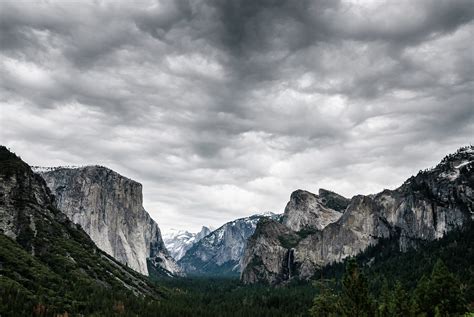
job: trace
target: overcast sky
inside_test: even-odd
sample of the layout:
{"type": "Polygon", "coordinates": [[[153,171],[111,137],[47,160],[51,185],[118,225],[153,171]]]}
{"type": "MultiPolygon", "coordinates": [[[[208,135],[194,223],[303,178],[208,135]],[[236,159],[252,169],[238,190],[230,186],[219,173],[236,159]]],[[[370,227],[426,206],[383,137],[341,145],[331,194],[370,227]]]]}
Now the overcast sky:
{"type": "Polygon", "coordinates": [[[434,165],[445,155],[474,141],[474,1],[435,0],[431,1],[293,1],[215,0],[125,1],[2,1],[0,5],[0,143],[8,146],[30,164],[43,166],[101,164],[143,183],[145,207],[165,232],[171,227],[197,231],[201,225],[218,226],[229,220],[264,211],[282,212],[292,191],[299,188],[315,192],[322,187],[347,195],[377,193],[385,188],[395,188],[417,171],[434,165]]]}

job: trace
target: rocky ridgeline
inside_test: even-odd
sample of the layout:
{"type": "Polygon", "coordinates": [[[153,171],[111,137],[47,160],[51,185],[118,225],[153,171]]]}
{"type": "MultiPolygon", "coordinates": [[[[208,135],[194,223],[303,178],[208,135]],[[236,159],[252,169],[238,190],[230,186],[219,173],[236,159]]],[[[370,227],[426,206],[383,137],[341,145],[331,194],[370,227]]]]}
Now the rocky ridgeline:
{"type": "Polygon", "coordinates": [[[211,229],[207,227],[203,226],[198,233],[193,233],[183,230],[177,230],[173,229],[168,233],[163,235],[163,239],[166,247],[173,258],[177,261],[181,259],[185,254],[192,246],[210,233],[211,233],[211,229]]]}
{"type": "Polygon", "coordinates": [[[71,168],[35,169],[43,177],[51,191],[56,197],[55,201],[57,208],[64,212],[74,223],[79,224],[97,245],[101,249],[122,263],[145,275],[149,275],[149,265],[153,267],[153,271],[169,275],[175,275],[180,274],[180,269],[165,247],[158,225],[150,216],[142,206],[142,185],[105,167],[99,166],[87,166],[78,168],[71,168]]]}
{"type": "Polygon", "coordinates": [[[238,275],[242,269],[240,264],[248,238],[253,234],[260,219],[265,218],[279,220],[281,215],[270,213],[265,213],[235,220],[227,223],[209,234],[193,245],[178,262],[185,272],[192,275],[212,275],[216,276],[229,275],[238,275]]]}
{"type": "Polygon", "coordinates": [[[112,257],[101,251],[86,233],[55,206],[55,199],[41,176],[33,172],[29,166],[4,146],[0,146],[0,237],[2,241],[2,254],[0,261],[1,276],[4,283],[12,283],[28,292],[29,296],[39,291],[42,297],[53,294],[60,288],[64,297],[64,289],[69,289],[78,285],[89,285],[98,289],[102,287],[123,291],[130,290],[137,295],[161,296],[153,286],[140,274],[121,264],[112,257]]]}
{"type": "Polygon", "coordinates": [[[302,190],[298,190],[292,193],[289,201],[285,209],[283,220],[283,224],[294,231],[299,231],[307,228],[311,228],[320,230],[327,226],[327,225],[336,221],[341,217],[343,212],[350,202],[350,200],[342,196],[327,190],[321,189],[320,190],[318,195],[302,190]]]}
{"type": "Polygon", "coordinates": [[[249,238],[243,257],[241,279],[245,283],[263,282],[273,284],[284,282],[294,278],[305,279],[311,278],[317,269],[332,262],[338,262],[350,256],[356,255],[383,238],[397,239],[401,251],[417,245],[417,241],[439,239],[447,232],[462,226],[474,216],[473,190],[474,186],[474,148],[470,146],[461,149],[443,159],[441,163],[434,168],[419,172],[395,190],[385,190],[375,195],[358,195],[349,200],[337,194],[321,189],[318,196],[302,190],[294,191],[285,210],[282,223],[267,218],[259,222],[254,234],[249,238]]]}

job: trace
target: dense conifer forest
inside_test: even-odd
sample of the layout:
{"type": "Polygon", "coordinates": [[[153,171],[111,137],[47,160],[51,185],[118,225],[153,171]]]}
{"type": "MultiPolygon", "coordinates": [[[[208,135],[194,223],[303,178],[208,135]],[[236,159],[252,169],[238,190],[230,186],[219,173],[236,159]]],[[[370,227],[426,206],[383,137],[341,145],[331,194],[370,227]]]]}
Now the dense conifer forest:
{"type": "MultiPolygon", "coordinates": [[[[384,240],[354,258],[322,268],[311,281],[293,281],[284,285],[244,285],[236,278],[147,278],[116,263],[97,248],[82,230],[63,217],[57,210],[48,205],[42,207],[34,203],[29,189],[20,187],[17,194],[18,226],[26,229],[21,231],[16,241],[0,233],[0,316],[240,316],[418,316],[432,317],[445,316],[471,316],[474,309],[474,222],[470,222],[462,229],[452,231],[440,240],[430,242],[416,241],[417,248],[400,252],[396,239],[384,240]],[[25,210],[36,215],[36,233],[31,232],[25,210]]],[[[6,180],[15,175],[17,180],[34,179],[35,175],[30,172],[29,167],[8,151],[2,151],[0,158],[2,165],[1,174],[6,180]]]]}
{"type": "Polygon", "coordinates": [[[0,317],[474,317],[474,0],[0,0],[0,317]]]}
{"type": "Polygon", "coordinates": [[[67,275],[53,274],[44,263],[23,250],[18,243],[2,235],[0,253],[1,272],[0,281],[0,310],[2,316],[64,316],[125,316],[428,316],[473,316],[468,313],[474,309],[474,227],[472,223],[463,230],[455,231],[440,240],[424,244],[417,249],[402,253],[388,240],[356,257],[345,262],[323,268],[315,277],[313,281],[292,283],[276,287],[264,285],[247,286],[232,278],[197,278],[161,279],[152,281],[159,290],[160,298],[137,296],[120,288],[101,287],[89,281],[77,279],[75,283],[67,282],[67,275]]]}
{"type": "Polygon", "coordinates": [[[474,223],[470,222],[463,230],[457,230],[450,233],[440,240],[429,242],[420,242],[418,247],[403,253],[398,250],[398,246],[390,240],[383,241],[355,258],[345,262],[328,266],[319,271],[320,277],[317,284],[322,293],[315,300],[313,312],[317,312],[316,316],[333,316],[329,314],[324,314],[317,309],[327,302],[337,303],[330,309],[335,309],[337,316],[345,316],[338,306],[347,306],[343,299],[347,295],[348,289],[353,283],[348,283],[347,277],[351,277],[361,290],[357,294],[365,293],[364,301],[368,301],[368,310],[379,313],[375,316],[457,316],[474,308],[474,223]],[[404,306],[403,313],[397,310],[404,306]]]}

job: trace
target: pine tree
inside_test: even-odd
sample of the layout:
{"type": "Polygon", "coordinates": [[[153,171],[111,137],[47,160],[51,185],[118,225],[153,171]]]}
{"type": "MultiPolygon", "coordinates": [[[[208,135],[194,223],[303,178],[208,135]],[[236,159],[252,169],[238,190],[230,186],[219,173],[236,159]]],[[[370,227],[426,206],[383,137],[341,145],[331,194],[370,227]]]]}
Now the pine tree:
{"type": "Polygon", "coordinates": [[[437,316],[449,316],[458,315],[466,311],[464,294],[462,292],[460,282],[449,272],[447,268],[441,260],[438,260],[434,267],[430,278],[423,277],[419,282],[415,291],[416,299],[416,308],[419,313],[426,313],[426,315],[430,317],[437,316]]]}
{"type": "Polygon", "coordinates": [[[334,290],[329,286],[329,282],[325,281],[319,281],[316,286],[319,288],[319,294],[315,298],[313,302],[313,306],[311,307],[310,312],[311,316],[318,317],[335,317],[340,315],[339,298],[337,294],[335,294],[334,290]]]}
{"type": "Polygon", "coordinates": [[[418,282],[414,293],[415,295],[415,311],[419,312],[419,313],[423,312],[427,312],[431,310],[432,310],[432,306],[430,302],[430,278],[425,275],[423,275],[421,279],[418,282]]]}
{"type": "Polygon", "coordinates": [[[368,290],[367,281],[365,277],[358,267],[355,260],[349,260],[347,264],[346,271],[342,281],[341,310],[342,316],[353,317],[369,317],[374,316],[374,306],[368,290]]]}
{"type": "Polygon", "coordinates": [[[390,316],[397,317],[406,317],[414,315],[412,311],[412,306],[409,294],[404,290],[401,284],[397,282],[392,298],[392,302],[390,312],[390,316]]]}
{"type": "Polygon", "coordinates": [[[465,312],[465,301],[460,287],[460,283],[449,271],[442,261],[438,260],[435,265],[432,272],[430,284],[431,296],[431,300],[436,309],[439,313],[440,316],[448,316],[465,312]]]}
{"type": "Polygon", "coordinates": [[[391,307],[392,303],[392,293],[389,288],[387,279],[384,279],[383,282],[378,302],[377,313],[377,317],[386,317],[390,316],[391,307]]]}

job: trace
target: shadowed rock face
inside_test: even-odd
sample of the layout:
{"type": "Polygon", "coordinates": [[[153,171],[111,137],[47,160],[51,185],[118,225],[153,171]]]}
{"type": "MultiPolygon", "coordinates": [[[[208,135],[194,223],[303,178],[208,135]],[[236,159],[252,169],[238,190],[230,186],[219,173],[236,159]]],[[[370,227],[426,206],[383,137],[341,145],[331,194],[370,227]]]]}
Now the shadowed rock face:
{"type": "Polygon", "coordinates": [[[474,147],[461,148],[454,154],[448,156],[435,168],[421,172],[407,180],[403,185],[394,190],[385,190],[375,195],[364,196],[360,195],[355,196],[349,201],[331,194],[332,199],[321,201],[323,196],[327,197],[326,190],[316,195],[300,190],[293,193],[285,211],[283,225],[270,221],[263,221],[258,224],[254,235],[249,239],[243,260],[242,281],[246,283],[265,282],[274,284],[293,278],[310,278],[317,268],[333,262],[338,262],[349,256],[353,256],[363,251],[370,245],[374,245],[382,238],[396,238],[402,251],[417,244],[418,240],[431,240],[443,237],[445,233],[461,226],[471,219],[474,213],[473,193],[474,183],[474,147]],[[338,219],[331,221],[334,211],[341,210],[345,204],[346,208],[338,219]]]}
{"type": "MultiPolygon", "coordinates": [[[[0,146],[0,237],[5,236],[14,240],[16,244],[12,244],[2,238],[2,243],[8,242],[9,246],[17,244],[32,256],[31,262],[36,268],[41,267],[41,271],[37,271],[34,276],[23,276],[17,273],[11,274],[11,271],[16,272],[16,262],[5,261],[2,265],[9,268],[10,274],[1,277],[15,281],[28,288],[28,283],[44,281],[48,278],[55,283],[61,278],[64,283],[77,283],[78,276],[83,282],[97,283],[97,287],[114,287],[132,291],[137,295],[158,296],[157,290],[149,285],[147,280],[141,275],[126,267],[99,249],[88,235],[55,206],[55,198],[51,193],[42,177],[32,171],[28,165],[4,146],[0,146]],[[43,276],[43,274],[56,274],[56,276],[43,276]],[[64,269],[68,272],[57,272],[64,269]]],[[[18,262],[25,261],[24,257],[18,262]]]]}
{"type": "Polygon", "coordinates": [[[188,250],[183,258],[178,262],[185,272],[190,274],[205,275],[239,275],[241,268],[241,261],[247,240],[254,232],[258,221],[263,218],[268,218],[279,219],[281,215],[268,213],[261,215],[255,215],[248,217],[235,220],[227,223],[212,232],[195,244],[188,250]]]}
{"type": "Polygon", "coordinates": [[[283,224],[294,231],[299,231],[306,228],[311,228],[320,230],[327,226],[330,223],[337,221],[342,215],[342,213],[349,203],[349,200],[339,195],[323,189],[321,188],[319,196],[303,190],[298,190],[292,193],[289,201],[285,209],[283,220],[283,224]]]}
{"type": "Polygon", "coordinates": [[[41,173],[47,184],[56,197],[56,205],[61,210],[75,223],[79,224],[97,245],[101,249],[122,263],[143,274],[148,275],[148,265],[160,266],[158,271],[173,275],[180,272],[179,268],[166,249],[162,239],[159,227],[142,206],[142,185],[107,168],[98,166],[88,166],[81,168],[60,168],[41,173]]]}
{"type": "Polygon", "coordinates": [[[279,283],[290,278],[290,268],[287,260],[289,254],[295,245],[294,242],[299,240],[299,236],[286,226],[276,221],[269,219],[263,219],[258,224],[255,232],[249,239],[244,254],[242,262],[243,271],[241,276],[244,282],[248,284],[263,281],[273,284],[279,283]]]}

